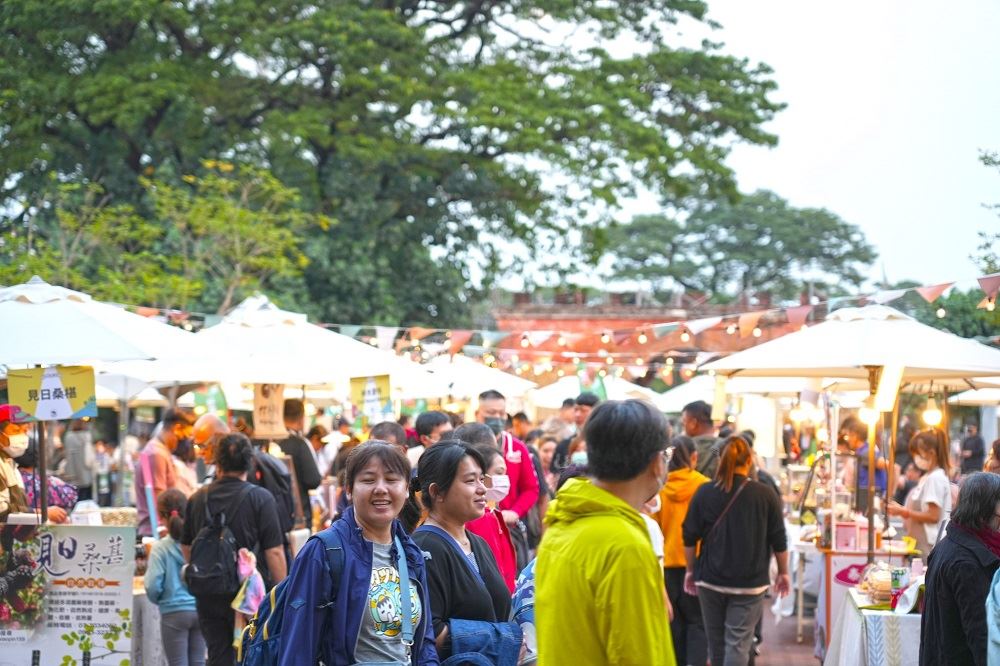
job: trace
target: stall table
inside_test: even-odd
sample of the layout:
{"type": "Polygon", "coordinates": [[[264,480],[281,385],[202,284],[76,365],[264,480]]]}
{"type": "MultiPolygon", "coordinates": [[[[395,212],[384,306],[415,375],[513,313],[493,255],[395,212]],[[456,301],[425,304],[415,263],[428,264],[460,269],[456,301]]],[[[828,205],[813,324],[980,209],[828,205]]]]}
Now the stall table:
{"type": "Polygon", "coordinates": [[[856,589],[850,589],[834,625],[832,635],[824,666],[911,666],[918,663],[921,628],[921,616],[917,614],[900,615],[890,611],[866,609],[868,598],[856,589]]]}
{"type": "Polygon", "coordinates": [[[160,628],[160,614],[159,609],[156,605],[149,601],[142,586],[141,579],[137,578],[136,583],[133,587],[133,629],[131,663],[136,665],[147,666],[169,666],[163,650],[160,628]]]}

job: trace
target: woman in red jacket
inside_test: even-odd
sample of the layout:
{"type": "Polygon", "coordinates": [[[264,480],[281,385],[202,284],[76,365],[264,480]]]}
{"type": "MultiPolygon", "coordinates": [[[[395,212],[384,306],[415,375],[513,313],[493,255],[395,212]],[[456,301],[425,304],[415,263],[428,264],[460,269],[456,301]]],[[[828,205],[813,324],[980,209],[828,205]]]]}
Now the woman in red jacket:
{"type": "Polygon", "coordinates": [[[484,539],[492,552],[505,582],[513,594],[517,575],[516,556],[509,529],[497,504],[506,497],[510,489],[510,483],[504,458],[495,446],[476,445],[476,449],[483,457],[486,462],[486,498],[488,502],[488,508],[482,517],[466,524],[466,529],[484,539]]]}

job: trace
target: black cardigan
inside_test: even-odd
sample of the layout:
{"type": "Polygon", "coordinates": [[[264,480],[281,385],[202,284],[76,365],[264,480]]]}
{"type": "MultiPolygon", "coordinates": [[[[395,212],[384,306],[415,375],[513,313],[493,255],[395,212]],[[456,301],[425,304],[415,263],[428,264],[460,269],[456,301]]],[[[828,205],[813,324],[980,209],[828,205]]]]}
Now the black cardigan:
{"type": "Polygon", "coordinates": [[[468,564],[462,561],[454,545],[445,541],[444,537],[432,532],[426,532],[419,529],[412,534],[412,538],[424,553],[435,636],[439,635],[450,619],[455,618],[493,622],[504,622],[509,619],[511,604],[511,595],[500,573],[494,557],[485,541],[477,535],[467,532],[475,556],[485,585],[475,575],[468,564]]]}
{"type": "Polygon", "coordinates": [[[949,523],[945,537],[933,548],[928,559],[928,568],[925,578],[925,601],[921,624],[920,665],[967,665],[986,666],[988,631],[985,605],[994,574],[1000,564],[1000,560],[974,535],[954,523],[949,523]]]}
{"type": "Polygon", "coordinates": [[[737,475],[734,479],[732,490],[727,493],[714,483],[706,483],[699,487],[692,500],[682,528],[684,546],[693,547],[702,540],[701,552],[695,570],[696,580],[723,587],[751,588],[769,585],[769,559],[772,552],[783,552],[787,550],[787,539],[779,500],[773,489],[757,481],[746,480],[747,485],[716,529],[709,535],[713,525],[746,477],[737,475]]]}

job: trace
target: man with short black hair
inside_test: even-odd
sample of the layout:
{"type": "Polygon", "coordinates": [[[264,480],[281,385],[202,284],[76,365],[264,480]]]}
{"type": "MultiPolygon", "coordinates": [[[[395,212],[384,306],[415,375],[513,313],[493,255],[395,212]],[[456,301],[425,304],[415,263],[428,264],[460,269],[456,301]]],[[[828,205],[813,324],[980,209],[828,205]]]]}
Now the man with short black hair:
{"type": "Polygon", "coordinates": [[[517,438],[524,441],[532,428],[532,421],[525,412],[518,412],[511,417],[512,424],[511,433],[517,438]]]}
{"type": "Polygon", "coordinates": [[[681,422],[684,433],[694,440],[698,454],[697,471],[710,479],[714,479],[719,463],[719,452],[723,441],[716,436],[716,432],[711,415],[711,407],[706,401],[698,400],[685,405],[682,411],[681,422]]]}
{"type": "Polygon", "coordinates": [[[657,495],[668,475],[667,426],[664,417],[651,405],[640,400],[606,401],[593,409],[583,430],[588,449],[588,477],[568,480],[550,505],[545,520],[548,527],[538,552],[536,564],[535,612],[539,663],[651,664],[657,666],[675,663],[663,588],[663,572],[652,549],[646,524],[640,514],[646,502],[657,495]],[[566,627],[590,627],[589,631],[575,632],[567,641],[566,627]]]}
{"type": "Polygon", "coordinates": [[[432,410],[420,414],[417,418],[414,425],[417,439],[417,445],[408,449],[406,453],[413,468],[417,468],[418,462],[424,451],[443,439],[453,430],[451,418],[445,412],[432,410]]]}
{"type": "Polygon", "coordinates": [[[288,437],[277,443],[284,454],[291,458],[298,486],[298,499],[306,526],[310,525],[311,505],[309,497],[309,491],[318,487],[322,480],[322,476],[318,468],[310,446],[303,434],[305,422],[305,411],[303,401],[298,399],[285,399],[283,412],[285,428],[289,433],[288,437]]]}
{"type": "Polygon", "coordinates": [[[499,444],[504,457],[511,486],[509,494],[498,505],[508,526],[512,526],[525,517],[538,500],[539,486],[530,455],[524,443],[504,430],[506,414],[506,398],[497,390],[487,390],[480,394],[478,407],[476,413],[476,420],[488,426],[498,438],[499,444]]]}
{"type": "Polygon", "coordinates": [[[557,446],[552,459],[551,466],[553,470],[561,470],[569,464],[569,450],[574,440],[582,434],[586,421],[594,407],[599,404],[600,398],[592,392],[584,391],[578,395],[574,401],[573,416],[573,421],[575,428],[575,433],[563,439],[557,446]]]}
{"type": "Polygon", "coordinates": [[[961,440],[961,447],[960,474],[965,475],[976,472],[983,471],[986,453],[985,442],[981,435],[978,432],[978,426],[974,423],[969,423],[966,428],[967,435],[961,440]]]}
{"type": "Polygon", "coordinates": [[[400,449],[401,453],[407,454],[407,440],[405,428],[397,422],[391,421],[383,421],[373,426],[370,431],[368,441],[384,441],[393,445],[400,449]]]}
{"type": "MultiPolygon", "coordinates": [[[[206,512],[212,515],[225,514],[225,521],[239,548],[245,548],[255,553],[259,570],[268,589],[285,578],[287,567],[274,497],[265,489],[246,481],[253,459],[253,445],[243,433],[233,433],[223,437],[215,446],[216,480],[194,493],[187,504],[181,546],[185,561],[190,562],[192,544],[207,521],[206,512]]],[[[208,647],[208,666],[234,666],[235,654],[233,647],[234,612],[231,606],[233,598],[222,595],[200,595],[192,588],[202,632],[208,647]]]]}
{"type": "Polygon", "coordinates": [[[172,408],[164,411],[156,436],[150,439],[140,453],[138,462],[135,467],[135,488],[139,536],[153,536],[149,510],[155,510],[155,506],[149,508],[145,489],[146,481],[145,470],[149,470],[154,504],[159,494],[168,488],[176,487],[177,479],[172,455],[182,440],[188,440],[192,437],[194,419],[189,413],[172,408]]]}

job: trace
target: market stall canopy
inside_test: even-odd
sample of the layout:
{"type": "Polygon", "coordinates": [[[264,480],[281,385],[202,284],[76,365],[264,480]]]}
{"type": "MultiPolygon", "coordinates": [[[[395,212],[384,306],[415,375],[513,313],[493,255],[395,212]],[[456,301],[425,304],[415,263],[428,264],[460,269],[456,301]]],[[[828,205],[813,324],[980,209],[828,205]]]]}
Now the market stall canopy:
{"type": "Polygon", "coordinates": [[[350,378],[389,374],[395,397],[404,399],[442,397],[448,394],[448,386],[419,364],[351,338],[308,322],[305,315],[281,310],[264,295],[247,298],[218,324],[203,330],[195,336],[209,354],[238,359],[233,373],[227,379],[250,383],[279,383],[289,385],[334,385],[338,392],[345,390],[350,378]]]}
{"type": "Polygon", "coordinates": [[[135,396],[122,396],[115,391],[98,383],[96,387],[96,401],[98,407],[109,408],[118,408],[124,399],[130,408],[141,407],[163,407],[168,405],[167,399],[151,386],[139,391],[135,396]]]}
{"type": "Polygon", "coordinates": [[[26,283],[0,289],[0,363],[7,366],[50,365],[92,365],[96,362],[154,358],[175,352],[189,334],[180,330],[127,311],[123,308],[94,300],[88,294],[51,285],[35,275],[26,283]]]}
{"type": "Polygon", "coordinates": [[[972,380],[969,385],[974,387],[974,378],[996,376],[1000,370],[1000,350],[927,326],[896,310],[882,305],[871,305],[859,308],[846,308],[832,312],[824,322],[764,343],[758,346],[706,364],[701,368],[730,376],[763,377],[776,376],[829,377],[868,380],[867,366],[903,367],[902,383],[928,383],[940,380],[972,380]]]}
{"type": "Polygon", "coordinates": [[[948,398],[947,402],[954,405],[969,406],[996,406],[1000,405],[1000,388],[981,388],[983,389],[970,390],[957,394],[948,398]]]}
{"type": "MultiPolygon", "coordinates": [[[[558,409],[566,398],[576,398],[582,391],[579,379],[575,376],[566,376],[551,384],[530,391],[525,395],[526,400],[536,407],[547,409],[558,409]]],[[[663,395],[651,389],[637,385],[620,378],[609,375],[603,378],[607,398],[613,400],[640,399],[655,403],[663,395]]]]}
{"type": "MultiPolygon", "coordinates": [[[[824,389],[825,380],[816,381],[803,378],[783,377],[735,377],[726,379],[725,387],[727,395],[743,395],[750,394],[768,397],[779,397],[796,396],[804,391],[816,391],[824,389]]],[[[714,398],[716,378],[708,375],[698,375],[687,382],[669,390],[660,395],[657,404],[665,413],[680,413],[686,405],[697,400],[701,400],[711,404],[714,398]]]]}
{"type": "Polygon", "coordinates": [[[424,366],[448,384],[449,395],[455,398],[474,398],[484,391],[490,389],[497,390],[508,398],[519,398],[524,396],[528,391],[537,387],[537,383],[488,366],[462,355],[450,356],[439,356],[424,366]]]}

